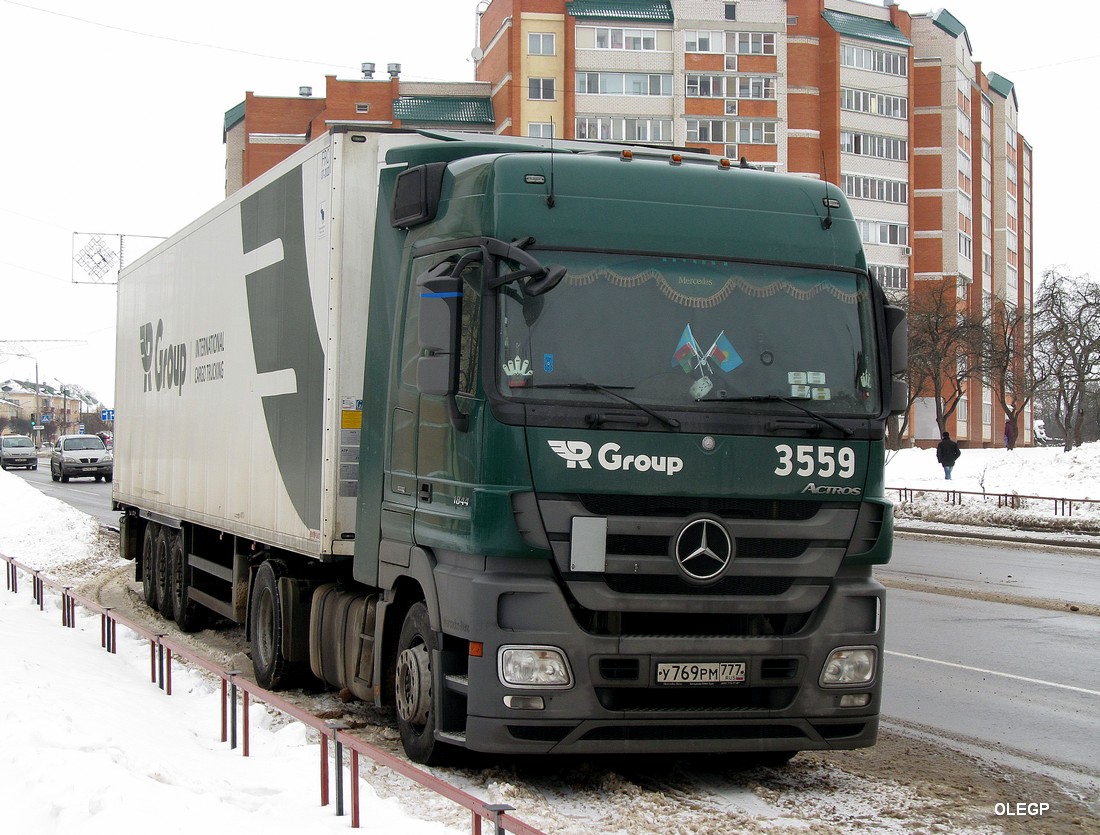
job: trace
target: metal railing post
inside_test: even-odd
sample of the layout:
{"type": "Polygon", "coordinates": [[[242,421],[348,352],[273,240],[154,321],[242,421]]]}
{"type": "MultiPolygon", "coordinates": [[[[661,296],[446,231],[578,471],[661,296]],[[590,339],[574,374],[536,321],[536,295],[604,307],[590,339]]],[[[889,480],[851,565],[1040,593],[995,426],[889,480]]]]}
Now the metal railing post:
{"type": "Polygon", "coordinates": [[[329,720],[324,723],[332,732],[335,748],[335,765],[334,776],[336,792],[336,816],[343,816],[344,812],[343,793],[343,770],[342,766],[343,752],[343,745],[340,739],[339,733],[349,727],[344,723],[334,720],[329,720]]]}
{"type": "Polygon", "coordinates": [[[235,750],[237,746],[237,687],[235,679],[239,672],[234,671],[229,673],[230,693],[229,707],[230,711],[230,746],[231,750],[235,750]]]}
{"type": "Polygon", "coordinates": [[[485,809],[493,814],[493,821],[495,828],[495,835],[504,835],[505,831],[501,823],[500,818],[502,813],[515,810],[515,807],[507,804],[487,804],[485,809]]]}

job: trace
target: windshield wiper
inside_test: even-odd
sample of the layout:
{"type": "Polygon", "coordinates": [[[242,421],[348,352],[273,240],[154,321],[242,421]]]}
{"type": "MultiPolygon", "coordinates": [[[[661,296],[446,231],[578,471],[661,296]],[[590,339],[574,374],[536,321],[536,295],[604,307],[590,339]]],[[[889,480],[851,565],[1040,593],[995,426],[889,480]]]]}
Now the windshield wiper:
{"type": "Polygon", "coordinates": [[[679,420],[667,417],[647,407],[620,393],[617,389],[633,389],[633,386],[609,386],[588,382],[580,383],[542,384],[534,384],[528,388],[556,389],[590,391],[598,391],[617,398],[638,409],[662,423],[671,429],[679,429],[681,424],[679,420]]]}
{"type": "Polygon", "coordinates": [[[801,404],[798,400],[810,400],[810,398],[793,398],[777,395],[756,395],[754,396],[743,396],[710,398],[702,402],[780,402],[790,405],[815,419],[837,430],[847,437],[854,435],[854,430],[844,426],[829,418],[801,404]]]}

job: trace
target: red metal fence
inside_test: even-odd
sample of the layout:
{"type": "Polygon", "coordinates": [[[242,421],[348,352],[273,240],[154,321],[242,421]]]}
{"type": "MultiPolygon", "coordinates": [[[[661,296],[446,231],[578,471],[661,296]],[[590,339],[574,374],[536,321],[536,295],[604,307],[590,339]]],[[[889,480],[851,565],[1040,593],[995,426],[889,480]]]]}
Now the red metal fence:
{"type": "Polygon", "coordinates": [[[1052,503],[1054,516],[1073,516],[1075,507],[1100,504],[1100,500],[1028,495],[1022,495],[1014,493],[994,493],[923,488],[908,488],[888,487],[888,491],[898,493],[900,502],[913,502],[918,495],[930,494],[943,496],[945,503],[956,505],[964,505],[964,497],[975,497],[985,500],[996,500],[998,508],[1005,507],[1013,509],[1020,509],[1024,501],[1031,502],[1052,503]]]}
{"type": "Polygon", "coordinates": [[[17,594],[20,571],[31,578],[33,598],[44,610],[46,588],[61,595],[62,625],[72,628],[76,627],[75,614],[77,605],[101,616],[101,646],[110,653],[116,653],[117,625],[121,625],[150,642],[150,680],[170,697],[172,690],[172,665],[173,655],[209,672],[221,681],[221,740],[236,750],[238,739],[238,693],[240,697],[242,756],[249,756],[249,709],[252,701],[259,701],[318,731],[320,735],[320,806],[330,804],[330,741],[335,745],[335,763],[336,815],[344,815],[343,778],[344,748],[350,751],[351,826],[359,829],[359,759],[364,756],[471,811],[471,835],[482,835],[482,821],[488,821],[497,835],[507,832],[517,835],[545,835],[540,831],[508,813],[515,809],[505,804],[487,803],[419,768],[349,734],[342,723],[324,720],[264,689],[237,671],[228,671],[201,657],[167,634],[153,631],[73,591],[71,587],[47,578],[40,571],[1,554],[0,559],[6,563],[6,588],[17,594]]]}

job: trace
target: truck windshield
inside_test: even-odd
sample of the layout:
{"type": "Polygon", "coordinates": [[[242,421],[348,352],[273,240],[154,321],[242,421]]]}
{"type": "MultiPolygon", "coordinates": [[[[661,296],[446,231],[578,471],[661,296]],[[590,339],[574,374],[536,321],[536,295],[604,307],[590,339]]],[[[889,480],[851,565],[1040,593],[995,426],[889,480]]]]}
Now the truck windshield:
{"type": "Polygon", "coordinates": [[[553,291],[527,298],[518,284],[502,287],[498,324],[498,390],[507,398],[545,401],[607,402],[599,387],[621,390],[635,402],[656,408],[776,411],[777,398],[798,399],[820,414],[866,416],[880,411],[868,277],[852,272],[698,259],[620,254],[539,251],[540,261],[562,264],[569,272],[553,291]]]}

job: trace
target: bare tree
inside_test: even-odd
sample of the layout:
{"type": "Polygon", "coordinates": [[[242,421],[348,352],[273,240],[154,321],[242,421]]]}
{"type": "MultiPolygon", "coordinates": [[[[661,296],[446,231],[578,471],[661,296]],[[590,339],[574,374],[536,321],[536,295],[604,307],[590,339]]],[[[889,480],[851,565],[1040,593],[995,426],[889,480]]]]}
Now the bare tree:
{"type": "Polygon", "coordinates": [[[936,420],[940,433],[944,430],[947,419],[955,412],[968,381],[982,378],[982,339],[985,329],[982,316],[970,313],[959,303],[957,280],[947,279],[936,282],[923,282],[910,301],[908,320],[909,336],[909,365],[911,377],[910,391],[933,398],[936,411],[936,420]]]}
{"type": "Polygon", "coordinates": [[[1014,449],[1017,440],[1019,419],[1039,390],[1043,388],[1050,373],[1050,367],[1044,363],[1037,363],[1032,348],[1033,314],[1014,305],[1002,302],[994,307],[985,319],[988,338],[984,340],[982,365],[984,382],[992,389],[997,402],[1006,418],[1005,444],[1008,449],[1014,449]]]}
{"type": "Polygon", "coordinates": [[[1048,388],[1052,392],[1056,419],[1064,434],[1066,451],[1081,444],[1086,402],[1090,389],[1100,378],[1100,286],[1087,276],[1072,277],[1053,269],[1044,272],[1036,304],[1035,329],[1035,345],[1036,361],[1046,368],[1050,380],[1048,388]]]}

